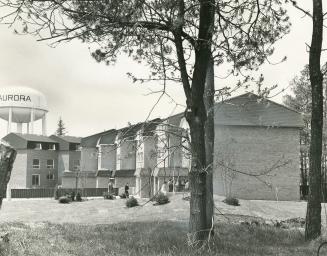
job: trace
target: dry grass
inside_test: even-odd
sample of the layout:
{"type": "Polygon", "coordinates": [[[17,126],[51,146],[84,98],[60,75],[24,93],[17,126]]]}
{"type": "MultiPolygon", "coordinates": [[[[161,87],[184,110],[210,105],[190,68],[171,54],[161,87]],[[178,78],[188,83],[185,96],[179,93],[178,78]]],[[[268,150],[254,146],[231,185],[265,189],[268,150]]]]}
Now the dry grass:
{"type": "MultiPolygon", "coordinates": [[[[308,243],[304,241],[303,230],[294,229],[290,230],[261,225],[257,226],[238,224],[245,218],[251,216],[267,219],[284,219],[296,217],[303,217],[306,204],[301,202],[246,201],[241,199],[241,206],[236,207],[227,205],[221,202],[222,198],[216,198],[216,206],[228,217],[217,216],[219,221],[216,226],[216,234],[205,251],[198,251],[188,247],[186,239],[189,213],[189,202],[182,199],[181,194],[170,198],[170,203],[160,206],[153,206],[151,202],[142,207],[126,208],[124,199],[110,200],[97,199],[79,203],[78,202],[64,205],[52,200],[14,200],[5,202],[0,212],[0,234],[10,233],[10,244],[0,243],[0,249],[3,248],[3,255],[60,256],[77,255],[81,256],[104,255],[234,255],[315,255],[321,240],[308,243]]],[[[139,200],[140,204],[145,204],[146,200],[139,200]]],[[[321,255],[327,255],[326,249],[321,255]]]]}
{"type": "Polygon", "coordinates": [[[304,242],[303,233],[297,230],[287,230],[266,226],[251,226],[222,223],[216,226],[216,233],[209,246],[199,252],[187,246],[186,242],[187,224],[176,222],[135,222],[109,225],[54,224],[44,223],[29,225],[18,223],[9,223],[0,225],[0,233],[10,232],[10,241],[3,255],[63,256],[74,255],[84,256],[119,255],[175,255],[249,255],[253,256],[260,255],[291,255],[304,256],[316,255],[316,251],[320,241],[316,241],[309,243],[304,242]]]}

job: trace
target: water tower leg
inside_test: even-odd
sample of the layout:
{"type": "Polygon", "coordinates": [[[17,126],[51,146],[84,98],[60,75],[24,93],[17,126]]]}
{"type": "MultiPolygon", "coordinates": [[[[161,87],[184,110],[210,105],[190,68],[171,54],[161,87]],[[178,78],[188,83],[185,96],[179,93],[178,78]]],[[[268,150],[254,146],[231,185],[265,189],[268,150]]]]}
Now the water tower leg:
{"type": "Polygon", "coordinates": [[[47,130],[46,127],[46,113],[42,118],[42,134],[43,136],[47,136],[46,131],[47,130]]]}
{"type": "Polygon", "coordinates": [[[17,123],[17,133],[20,133],[21,135],[22,131],[22,123],[17,123]]]}
{"type": "Polygon", "coordinates": [[[32,134],[34,134],[34,118],[35,120],[34,115],[34,109],[31,109],[31,119],[30,117],[31,121],[30,123],[31,125],[31,126],[30,129],[31,127],[30,132],[32,134]]]}
{"type": "Polygon", "coordinates": [[[8,134],[11,133],[12,118],[12,109],[10,106],[9,110],[9,114],[8,123],[7,132],[8,134]]]}

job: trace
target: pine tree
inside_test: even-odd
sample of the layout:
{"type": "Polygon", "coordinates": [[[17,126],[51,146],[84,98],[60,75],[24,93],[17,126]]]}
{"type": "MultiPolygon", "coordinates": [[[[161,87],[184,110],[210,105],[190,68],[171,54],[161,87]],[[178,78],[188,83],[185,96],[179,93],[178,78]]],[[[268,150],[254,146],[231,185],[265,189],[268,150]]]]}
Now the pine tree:
{"type": "Polygon", "coordinates": [[[58,123],[58,125],[56,126],[58,126],[56,131],[56,135],[61,136],[67,135],[66,134],[67,132],[64,124],[61,117],[60,116],[58,123]]]}

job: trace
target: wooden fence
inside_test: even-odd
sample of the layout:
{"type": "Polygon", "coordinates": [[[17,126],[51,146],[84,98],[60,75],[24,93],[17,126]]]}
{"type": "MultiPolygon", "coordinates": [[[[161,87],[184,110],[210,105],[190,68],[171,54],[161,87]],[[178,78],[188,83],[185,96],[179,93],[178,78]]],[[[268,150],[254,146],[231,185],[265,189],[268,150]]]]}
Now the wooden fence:
{"type": "MultiPolygon", "coordinates": [[[[11,198],[49,198],[54,197],[55,189],[53,188],[36,188],[34,189],[11,189],[11,198]]],[[[83,197],[96,197],[103,196],[103,192],[107,192],[107,188],[86,188],[82,189],[78,189],[78,193],[79,191],[83,197]]],[[[59,197],[62,196],[69,194],[72,192],[76,193],[76,189],[58,189],[58,193],[59,197]]]]}

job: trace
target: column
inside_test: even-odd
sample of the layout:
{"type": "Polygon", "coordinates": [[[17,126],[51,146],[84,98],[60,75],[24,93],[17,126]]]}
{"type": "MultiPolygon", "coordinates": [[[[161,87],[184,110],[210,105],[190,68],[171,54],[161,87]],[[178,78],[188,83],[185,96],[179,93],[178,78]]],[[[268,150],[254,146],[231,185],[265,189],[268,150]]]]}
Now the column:
{"type": "Polygon", "coordinates": [[[12,118],[12,109],[10,106],[9,111],[8,115],[9,115],[8,119],[7,134],[11,133],[12,118]]]}
{"type": "Polygon", "coordinates": [[[47,131],[46,122],[46,114],[44,114],[44,116],[42,118],[42,134],[43,136],[47,136],[47,132],[46,129],[47,131]]]}
{"type": "Polygon", "coordinates": [[[6,198],[9,202],[11,199],[11,186],[10,181],[7,185],[6,196],[6,198]]]}
{"type": "Polygon", "coordinates": [[[24,124],[20,123],[17,123],[17,133],[20,133],[21,135],[22,131],[22,125],[24,124]]]}
{"type": "Polygon", "coordinates": [[[31,126],[30,127],[30,133],[33,134],[34,132],[34,121],[35,117],[34,113],[34,109],[32,107],[31,111],[31,115],[30,122],[31,126]]]}
{"type": "Polygon", "coordinates": [[[27,127],[26,131],[28,135],[30,132],[30,126],[28,122],[27,124],[27,125],[26,129],[27,127]]]}

